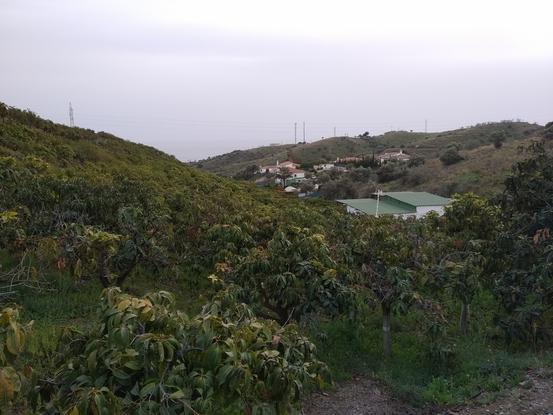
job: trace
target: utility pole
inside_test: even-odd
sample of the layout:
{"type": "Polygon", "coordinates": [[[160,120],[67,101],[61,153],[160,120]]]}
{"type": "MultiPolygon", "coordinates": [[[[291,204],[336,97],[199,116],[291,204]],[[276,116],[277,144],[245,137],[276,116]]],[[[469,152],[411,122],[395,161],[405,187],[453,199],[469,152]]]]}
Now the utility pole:
{"type": "Polygon", "coordinates": [[[297,143],[297,122],[294,122],[294,141],[296,145],[297,143]]]}
{"type": "Polygon", "coordinates": [[[306,140],[305,129],[305,120],[303,123],[303,142],[305,145],[306,140]]]}
{"type": "Polygon", "coordinates": [[[427,121],[429,120],[425,119],[425,133],[427,133],[427,121]]]}
{"type": "Polygon", "coordinates": [[[336,127],[334,127],[334,135],[332,136],[336,137],[336,127]]]}
{"type": "Polygon", "coordinates": [[[74,113],[73,108],[71,102],[69,102],[69,115],[70,127],[75,127],[74,118],[74,113]]]}
{"type": "Polygon", "coordinates": [[[382,194],[382,190],[378,189],[380,190],[377,190],[377,198],[376,209],[375,216],[378,218],[379,203],[380,197],[382,194]]]}

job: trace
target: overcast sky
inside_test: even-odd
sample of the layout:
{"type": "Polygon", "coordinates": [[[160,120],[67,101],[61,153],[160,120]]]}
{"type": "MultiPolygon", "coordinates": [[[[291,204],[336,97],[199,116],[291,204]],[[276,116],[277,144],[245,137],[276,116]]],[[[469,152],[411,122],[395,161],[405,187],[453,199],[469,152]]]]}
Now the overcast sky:
{"type": "Polygon", "coordinates": [[[424,130],[425,118],[430,132],[490,121],[518,119],[541,123],[553,120],[553,1],[469,1],[421,1],[223,0],[219,1],[135,0],[0,0],[0,100],[12,106],[27,108],[54,121],[68,123],[68,102],[73,102],[76,124],[158,147],[185,161],[271,143],[290,143],[294,141],[294,122],[298,122],[298,138],[302,137],[302,121],[306,123],[307,141],[333,135],[334,126],[338,134],[381,133],[391,129],[424,130]]]}

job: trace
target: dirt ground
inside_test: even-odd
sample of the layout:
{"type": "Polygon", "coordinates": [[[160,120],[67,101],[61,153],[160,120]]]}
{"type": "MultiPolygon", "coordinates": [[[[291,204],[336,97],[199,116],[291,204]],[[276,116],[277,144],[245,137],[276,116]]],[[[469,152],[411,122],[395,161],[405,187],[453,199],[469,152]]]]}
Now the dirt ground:
{"type": "MultiPolygon", "coordinates": [[[[312,395],[304,402],[303,415],[553,415],[553,372],[549,370],[535,370],[527,374],[526,379],[516,387],[503,393],[492,402],[486,404],[476,403],[462,407],[450,408],[415,408],[392,397],[383,387],[373,380],[361,377],[353,379],[338,386],[334,391],[323,394],[318,393],[312,395]]],[[[485,400],[486,396],[479,396],[480,401],[485,400]]]]}

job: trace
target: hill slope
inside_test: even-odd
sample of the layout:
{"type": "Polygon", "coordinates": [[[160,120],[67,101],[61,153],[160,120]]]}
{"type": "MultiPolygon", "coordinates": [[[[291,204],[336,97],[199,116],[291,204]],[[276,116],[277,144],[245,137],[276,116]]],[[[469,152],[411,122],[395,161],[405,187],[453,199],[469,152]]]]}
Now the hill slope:
{"type": "MultiPolygon", "coordinates": [[[[29,236],[28,243],[33,246],[40,238],[54,235],[61,240],[67,239],[68,229],[74,229],[77,239],[84,237],[79,233],[105,231],[118,235],[144,234],[167,253],[163,264],[192,265],[191,269],[201,268],[203,276],[219,258],[213,256],[218,249],[211,232],[219,226],[223,226],[231,243],[239,248],[242,236],[233,234],[235,227],[247,228],[246,223],[272,234],[278,224],[293,224],[297,226],[330,226],[333,213],[338,214],[338,207],[321,201],[306,202],[286,197],[278,192],[260,189],[249,183],[232,180],[188,166],[169,155],[150,147],[130,142],[106,133],[64,126],[42,119],[30,112],[7,108],[0,116],[0,214],[11,211],[17,213],[17,226],[29,236]],[[133,231],[122,215],[125,209],[131,209],[135,218],[133,231]]],[[[158,251],[142,252],[138,247],[141,256],[153,255],[158,251]]],[[[159,271],[159,264],[154,263],[153,271],[159,271]]],[[[0,234],[0,252],[3,241],[0,234]]]]}
{"type": "Polygon", "coordinates": [[[437,157],[442,150],[452,145],[457,145],[462,149],[469,150],[492,143],[492,134],[496,132],[504,132],[508,141],[524,139],[540,130],[541,126],[524,122],[506,122],[480,124],[475,126],[437,133],[427,133],[400,131],[395,131],[368,138],[346,137],[333,137],[304,144],[292,144],[262,147],[245,150],[239,150],[202,160],[194,164],[201,168],[218,174],[230,176],[247,166],[253,164],[261,165],[289,158],[300,164],[311,164],[324,161],[333,161],[337,158],[352,155],[370,155],[387,149],[400,147],[410,154],[423,157],[437,157]]]}
{"type": "Polygon", "coordinates": [[[542,130],[542,126],[521,122],[506,122],[480,124],[476,126],[438,133],[424,133],[400,131],[392,132],[369,138],[335,137],[304,144],[263,147],[255,149],[237,151],[203,160],[195,165],[201,168],[222,175],[231,176],[253,164],[258,165],[272,164],[277,160],[289,159],[308,167],[323,161],[332,161],[340,157],[359,155],[370,156],[391,148],[401,148],[414,158],[424,159],[424,165],[408,169],[402,179],[386,183],[384,187],[389,190],[426,190],[448,195],[455,191],[475,191],[481,194],[489,195],[500,189],[503,181],[513,162],[521,158],[517,148],[542,130]],[[450,147],[457,147],[465,160],[447,168],[439,159],[441,154],[450,147]],[[494,148],[492,141],[495,133],[504,134],[505,140],[501,148],[494,148]]]}
{"type": "Polygon", "coordinates": [[[275,209],[284,205],[294,205],[296,203],[275,193],[257,189],[247,183],[230,180],[186,165],[175,158],[151,147],[124,140],[107,133],[78,128],[72,128],[45,120],[28,111],[23,111],[5,106],[7,112],[0,114],[0,158],[6,163],[9,159],[15,170],[30,169],[45,176],[54,177],[61,180],[80,179],[87,181],[87,185],[112,191],[120,190],[123,185],[136,186],[135,192],[129,191],[127,196],[138,199],[143,198],[164,206],[171,203],[181,203],[189,209],[188,213],[207,222],[220,220],[221,218],[244,212],[247,207],[275,209]],[[139,193],[145,189],[148,193],[139,193]]]}

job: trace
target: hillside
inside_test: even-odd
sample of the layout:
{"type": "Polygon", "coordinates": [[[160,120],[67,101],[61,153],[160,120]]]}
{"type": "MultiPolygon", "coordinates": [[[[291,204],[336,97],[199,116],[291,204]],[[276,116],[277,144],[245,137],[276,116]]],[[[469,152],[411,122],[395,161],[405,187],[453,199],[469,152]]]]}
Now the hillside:
{"type": "Polygon", "coordinates": [[[402,148],[406,151],[416,156],[429,157],[436,157],[443,149],[455,144],[467,150],[490,144],[494,132],[500,131],[506,133],[507,141],[524,139],[540,130],[541,126],[524,122],[505,121],[494,123],[486,123],[460,129],[436,133],[427,133],[400,131],[394,131],[368,138],[346,137],[333,137],[304,144],[291,144],[262,147],[245,150],[237,150],[230,153],[212,157],[196,162],[202,169],[225,175],[232,175],[248,164],[256,164],[260,165],[280,159],[289,158],[298,163],[311,164],[324,161],[332,161],[339,157],[351,155],[371,155],[373,151],[377,153],[388,148],[402,148]]]}
{"type": "Polygon", "coordinates": [[[449,195],[449,190],[465,191],[469,190],[488,195],[498,190],[513,162],[518,159],[517,147],[526,140],[534,136],[542,130],[542,126],[521,122],[506,122],[481,124],[470,127],[438,133],[423,133],[399,131],[368,138],[334,137],[305,144],[263,147],[256,149],[236,151],[200,161],[195,166],[223,175],[231,176],[253,164],[258,165],[273,164],[277,160],[283,161],[289,159],[307,167],[323,161],[332,161],[340,157],[359,155],[371,156],[392,148],[401,148],[413,158],[423,158],[426,164],[409,170],[407,177],[386,184],[386,188],[392,190],[423,189],[449,195]],[[465,160],[448,169],[439,160],[440,156],[448,147],[456,146],[464,156],[465,160]],[[504,134],[505,140],[502,147],[497,149],[492,146],[493,134],[498,132],[504,134]]]}
{"type": "MultiPolygon", "coordinates": [[[[122,139],[107,133],[78,128],[71,128],[42,119],[30,112],[11,108],[4,114],[0,114],[0,157],[12,159],[16,169],[33,168],[37,173],[66,180],[86,180],[88,185],[108,192],[118,190],[126,193],[126,197],[147,200],[162,210],[168,209],[168,205],[176,203],[189,210],[180,213],[191,215],[202,222],[213,222],[245,212],[245,207],[274,209],[281,205],[294,205],[295,203],[273,192],[261,191],[246,183],[227,179],[186,165],[175,158],[154,148],[122,139]],[[135,192],[123,186],[136,186],[135,192]]],[[[93,215],[97,212],[86,212],[93,215]]]]}

